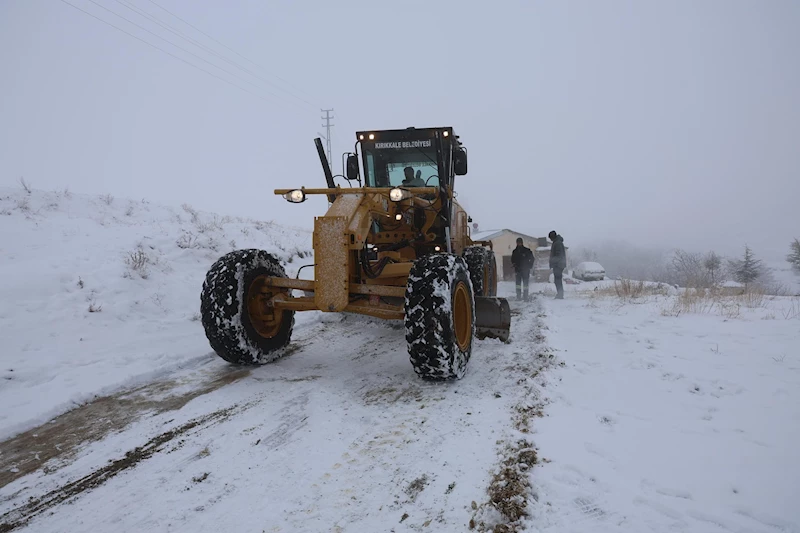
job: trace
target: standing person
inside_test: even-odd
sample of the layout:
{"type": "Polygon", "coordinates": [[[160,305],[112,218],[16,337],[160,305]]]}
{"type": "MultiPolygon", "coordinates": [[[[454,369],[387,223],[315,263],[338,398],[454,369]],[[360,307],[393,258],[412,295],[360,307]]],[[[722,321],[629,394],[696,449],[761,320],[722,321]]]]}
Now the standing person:
{"type": "Polygon", "coordinates": [[[566,267],[566,257],[565,248],[563,242],[563,237],[559,235],[554,230],[549,233],[548,237],[552,242],[550,254],[549,265],[553,270],[555,283],[557,291],[556,299],[564,299],[563,282],[563,271],[566,267]]]}
{"type": "Polygon", "coordinates": [[[523,245],[523,238],[517,238],[516,243],[516,247],[512,253],[511,261],[516,271],[516,295],[518,301],[524,298],[527,302],[529,298],[529,277],[535,261],[534,256],[531,250],[523,245]]]}

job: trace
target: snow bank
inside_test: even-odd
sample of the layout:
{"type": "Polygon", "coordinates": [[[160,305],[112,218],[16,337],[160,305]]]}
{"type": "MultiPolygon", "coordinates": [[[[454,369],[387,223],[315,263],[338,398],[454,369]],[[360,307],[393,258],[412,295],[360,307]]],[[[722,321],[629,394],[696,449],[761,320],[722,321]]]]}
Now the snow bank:
{"type": "Polygon", "coordinates": [[[93,396],[182,367],[202,363],[213,357],[199,320],[199,295],[206,271],[218,257],[234,249],[251,247],[264,249],[281,259],[291,277],[302,264],[311,263],[311,232],[267,222],[198,212],[189,206],[169,207],[108,196],[87,196],[68,193],[0,188],[0,343],[3,348],[0,365],[0,439],[19,432],[93,396]]]}
{"type": "Polygon", "coordinates": [[[715,312],[664,315],[663,311],[677,296],[657,296],[626,304],[614,297],[589,299],[586,294],[567,292],[565,301],[545,300],[549,343],[567,364],[552,371],[547,417],[537,422],[536,444],[547,463],[532,476],[542,504],[531,530],[551,531],[700,532],[723,531],[800,531],[800,517],[794,496],[800,492],[800,471],[796,444],[800,436],[800,314],[785,313],[798,299],[774,297],[753,308],[744,307],[732,319],[715,312]]]}

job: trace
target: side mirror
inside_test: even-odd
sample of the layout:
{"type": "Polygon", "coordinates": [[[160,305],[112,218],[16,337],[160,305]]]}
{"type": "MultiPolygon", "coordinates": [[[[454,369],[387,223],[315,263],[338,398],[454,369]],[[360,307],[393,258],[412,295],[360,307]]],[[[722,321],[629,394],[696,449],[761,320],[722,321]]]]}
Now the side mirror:
{"type": "Polygon", "coordinates": [[[466,150],[461,149],[454,152],[453,159],[454,171],[455,175],[460,176],[467,174],[467,155],[466,150]]]}
{"type": "Polygon", "coordinates": [[[357,180],[359,177],[359,167],[358,158],[356,154],[351,154],[347,156],[346,165],[346,179],[350,181],[357,180]]]}

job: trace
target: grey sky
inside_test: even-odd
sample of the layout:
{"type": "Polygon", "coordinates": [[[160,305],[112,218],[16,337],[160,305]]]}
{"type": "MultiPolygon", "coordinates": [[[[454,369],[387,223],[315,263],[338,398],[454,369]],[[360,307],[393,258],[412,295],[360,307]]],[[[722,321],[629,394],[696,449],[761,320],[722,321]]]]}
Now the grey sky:
{"type": "Polygon", "coordinates": [[[281,96],[277,99],[134,27],[88,0],[69,2],[262,96],[264,101],[190,67],[78,11],[59,0],[0,0],[0,185],[13,185],[21,175],[38,188],[129,196],[306,226],[327,207],[322,197],[294,206],[271,194],[275,187],[324,185],[312,140],[320,129],[320,107],[335,107],[334,165],[340,169],[339,154],[352,148],[355,130],[452,125],[470,152],[470,173],[458,182],[460,199],[483,229],[506,227],[541,236],[554,227],[573,245],[610,236],[641,244],[735,251],[747,241],[761,254],[782,256],[800,229],[800,1],[473,2],[469,1],[332,2],[156,0],[162,5],[266,69],[256,67],[173,18],[147,0],[127,0],[246,67],[287,92],[252,77],[143,19],[116,0],[94,0],[238,75],[281,96]]]}

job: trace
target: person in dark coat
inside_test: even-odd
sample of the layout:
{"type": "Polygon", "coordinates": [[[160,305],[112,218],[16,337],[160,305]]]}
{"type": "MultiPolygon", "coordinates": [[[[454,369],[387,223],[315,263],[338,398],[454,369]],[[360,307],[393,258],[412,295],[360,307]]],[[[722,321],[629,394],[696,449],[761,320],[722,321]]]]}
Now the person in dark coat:
{"type": "Polygon", "coordinates": [[[523,299],[528,302],[529,296],[529,279],[530,273],[533,268],[535,260],[532,251],[528,248],[524,246],[522,238],[517,238],[516,242],[517,246],[512,253],[511,261],[515,269],[516,275],[516,292],[517,300],[523,299]]]}
{"type": "Polygon", "coordinates": [[[548,236],[552,242],[550,254],[549,265],[553,270],[555,283],[557,291],[556,299],[564,299],[563,282],[563,272],[567,265],[565,248],[563,242],[563,237],[557,234],[556,231],[551,231],[548,236]]]}
{"type": "Polygon", "coordinates": [[[417,170],[416,175],[415,175],[413,167],[404,167],[404,180],[402,181],[402,185],[408,187],[426,187],[425,181],[421,180],[421,171],[417,170]]]}

